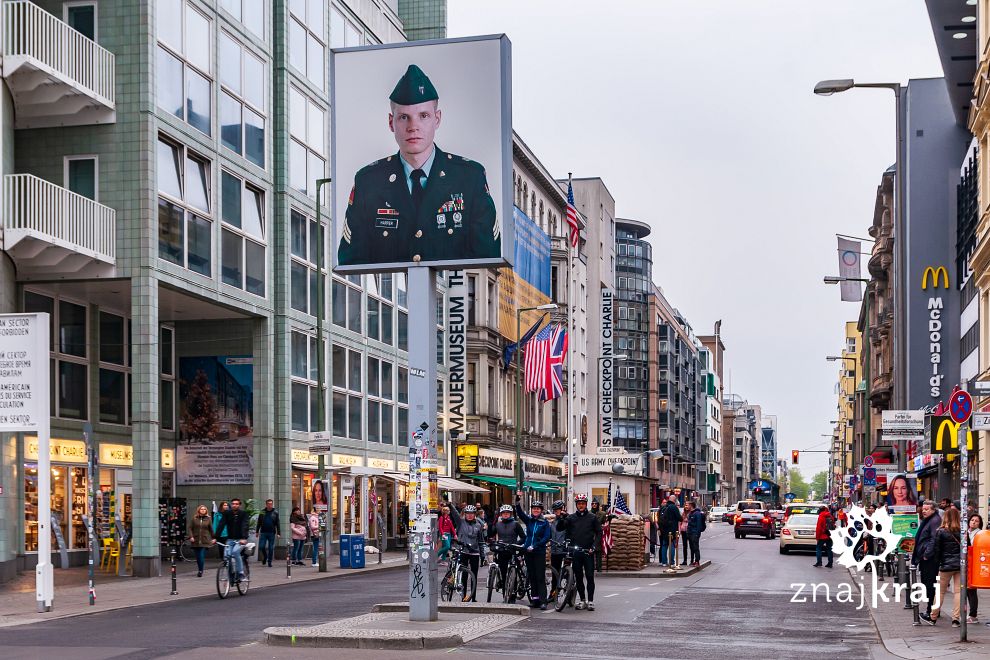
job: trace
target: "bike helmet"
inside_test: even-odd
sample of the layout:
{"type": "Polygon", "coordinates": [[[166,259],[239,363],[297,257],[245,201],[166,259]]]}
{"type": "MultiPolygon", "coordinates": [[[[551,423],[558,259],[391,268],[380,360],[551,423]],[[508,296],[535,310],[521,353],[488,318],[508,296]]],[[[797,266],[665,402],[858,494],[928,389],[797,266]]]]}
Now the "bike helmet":
{"type": "Polygon", "coordinates": [[[543,503],[539,501],[533,501],[530,505],[531,508],[537,508],[544,509],[543,503]]]}
{"type": "Polygon", "coordinates": [[[477,509],[476,506],[472,505],[468,505],[464,507],[463,513],[477,513],[477,509]]]}
{"type": "Polygon", "coordinates": [[[588,499],[586,494],[580,493],[575,495],[575,502],[583,502],[587,503],[588,499]]]}
{"type": "Polygon", "coordinates": [[[554,502],[553,501],[552,508],[554,510],[558,510],[563,509],[565,508],[565,504],[562,500],[558,500],[554,502]]]}
{"type": "Polygon", "coordinates": [[[501,513],[507,512],[511,514],[514,510],[512,506],[508,504],[503,504],[499,509],[500,514],[501,513]]]}

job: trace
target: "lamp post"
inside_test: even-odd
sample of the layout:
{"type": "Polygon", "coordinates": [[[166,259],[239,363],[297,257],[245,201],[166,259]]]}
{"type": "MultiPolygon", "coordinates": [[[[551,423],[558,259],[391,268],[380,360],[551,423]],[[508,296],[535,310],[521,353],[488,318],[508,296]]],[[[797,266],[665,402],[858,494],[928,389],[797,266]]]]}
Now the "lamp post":
{"type": "MultiPolygon", "coordinates": [[[[522,491],[524,472],[521,459],[521,451],[522,441],[521,436],[522,414],[522,385],[523,377],[521,365],[522,344],[516,347],[515,358],[517,384],[516,389],[515,448],[516,483],[516,491],[522,491]]],[[[518,308],[516,312],[516,341],[521,343],[521,316],[524,311],[551,311],[559,309],[555,302],[538,306],[518,308]]]]}
{"type": "MultiPolygon", "coordinates": [[[[906,409],[907,364],[905,347],[906,335],[905,311],[906,307],[906,273],[905,206],[905,179],[903,167],[907,160],[905,148],[903,93],[905,88],[899,83],[857,83],[852,79],[822,80],[814,86],[814,94],[828,96],[855,88],[888,89],[894,93],[896,114],[895,131],[896,146],[895,155],[895,200],[894,229],[895,251],[894,259],[895,291],[896,300],[894,306],[894,342],[893,346],[894,360],[894,409],[906,409]]],[[[899,469],[903,471],[904,467],[899,458],[899,469]]]]}
{"type": "MultiPolygon", "coordinates": [[[[321,193],[323,186],[332,182],[330,178],[316,179],[316,198],[315,202],[317,231],[317,298],[316,321],[317,357],[317,431],[326,431],[326,394],[325,385],[327,368],[326,361],[326,348],[324,344],[324,295],[324,247],[325,241],[321,216],[321,193]]],[[[328,502],[325,527],[321,531],[321,550],[319,554],[319,572],[327,572],[328,568],[329,544],[332,537],[332,500],[334,496],[332,481],[326,474],[325,455],[321,452],[318,456],[318,478],[325,479],[326,494],[328,502]]],[[[333,220],[332,213],[329,220],[332,230],[333,220]]]]}

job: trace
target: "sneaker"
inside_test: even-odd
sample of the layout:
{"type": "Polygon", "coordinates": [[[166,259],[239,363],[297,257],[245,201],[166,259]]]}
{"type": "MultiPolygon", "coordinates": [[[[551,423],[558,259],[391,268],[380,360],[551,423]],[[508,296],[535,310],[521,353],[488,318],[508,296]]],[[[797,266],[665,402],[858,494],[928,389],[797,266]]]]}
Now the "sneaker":
{"type": "Polygon", "coordinates": [[[468,602],[470,601],[470,597],[469,595],[465,595],[462,599],[462,602],[468,602]]]}
{"type": "Polygon", "coordinates": [[[203,576],[203,572],[202,571],[198,571],[197,573],[197,577],[200,578],[203,576]]]}
{"type": "Polygon", "coordinates": [[[540,606],[540,610],[542,611],[546,611],[547,609],[547,605],[546,603],[542,603],[540,606]]]}
{"type": "Polygon", "coordinates": [[[812,565],[814,567],[822,567],[822,565],[821,563],[817,563],[812,565]]]}
{"type": "Polygon", "coordinates": [[[827,568],[833,568],[833,564],[831,563],[829,563],[824,566],[827,568]]]}
{"type": "Polygon", "coordinates": [[[952,620],[951,625],[952,628],[959,628],[961,624],[960,625],[960,621],[956,620],[952,620]]]}
{"type": "Polygon", "coordinates": [[[319,565],[317,562],[313,562],[311,566],[318,569],[319,565]]]}
{"type": "Polygon", "coordinates": [[[583,610],[587,609],[587,603],[584,601],[579,601],[575,607],[576,610],[583,610]]]}
{"type": "Polygon", "coordinates": [[[968,624],[978,624],[979,622],[978,618],[975,616],[968,616],[966,620],[968,624]]]}
{"type": "Polygon", "coordinates": [[[592,600],[587,603],[587,608],[589,611],[593,611],[595,610],[595,606],[592,600]]]}
{"type": "Polygon", "coordinates": [[[933,619],[929,614],[925,613],[920,613],[919,618],[926,623],[933,626],[936,624],[937,619],[933,619]]]}

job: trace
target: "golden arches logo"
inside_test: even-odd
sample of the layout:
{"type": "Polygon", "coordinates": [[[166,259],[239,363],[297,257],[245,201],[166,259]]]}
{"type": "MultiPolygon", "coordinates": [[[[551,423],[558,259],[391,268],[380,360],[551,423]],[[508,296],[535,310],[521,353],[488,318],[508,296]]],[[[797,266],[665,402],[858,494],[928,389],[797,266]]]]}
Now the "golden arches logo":
{"type": "Polygon", "coordinates": [[[933,288],[939,288],[939,279],[942,278],[943,288],[948,289],[949,287],[949,279],[947,270],[944,266],[934,267],[929,266],[924,270],[922,278],[922,289],[927,290],[930,276],[932,279],[933,288]]]}
{"type": "MultiPolygon", "coordinates": [[[[932,451],[935,453],[947,454],[948,453],[958,453],[958,432],[961,425],[949,418],[943,418],[939,423],[938,429],[935,435],[935,442],[932,451]],[[947,448],[943,443],[943,434],[948,430],[949,438],[949,442],[947,448]]],[[[967,428],[966,433],[967,451],[973,451],[973,439],[971,430],[967,428]]]]}

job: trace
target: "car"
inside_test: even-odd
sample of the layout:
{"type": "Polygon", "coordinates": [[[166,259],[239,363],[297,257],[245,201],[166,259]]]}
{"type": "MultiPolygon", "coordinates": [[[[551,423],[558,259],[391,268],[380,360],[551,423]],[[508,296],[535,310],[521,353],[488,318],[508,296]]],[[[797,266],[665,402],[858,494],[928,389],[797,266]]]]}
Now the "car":
{"type": "Polygon", "coordinates": [[[769,540],[776,538],[774,521],[769,517],[768,512],[760,509],[745,509],[736,513],[734,519],[734,530],[736,539],[743,538],[749,535],[760,535],[769,540]]]}
{"type": "Polygon", "coordinates": [[[739,512],[752,509],[763,511],[769,511],[769,506],[765,502],[757,500],[741,500],[736,503],[735,510],[739,512]]]}
{"type": "Polygon", "coordinates": [[[735,509],[729,508],[722,515],[722,522],[727,522],[725,523],[733,524],[736,511],[735,509]]]}
{"type": "Polygon", "coordinates": [[[779,550],[780,554],[786,554],[792,550],[802,549],[807,550],[814,550],[817,544],[815,535],[818,518],[817,514],[807,513],[793,513],[783,525],[780,535],[779,550]]]}
{"type": "Polygon", "coordinates": [[[784,516],[783,520],[785,523],[789,519],[791,515],[800,514],[812,514],[817,516],[820,509],[823,504],[819,503],[803,503],[799,504],[786,504],[784,511],[784,516]]]}
{"type": "Polygon", "coordinates": [[[779,533],[782,527],[785,513],[784,510],[778,509],[769,510],[769,514],[775,526],[775,530],[779,533]]]}
{"type": "Polygon", "coordinates": [[[729,507],[719,506],[714,506],[708,511],[707,518],[708,523],[715,522],[720,520],[724,521],[724,514],[730,511],[729,507]]]}

